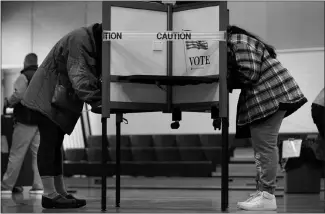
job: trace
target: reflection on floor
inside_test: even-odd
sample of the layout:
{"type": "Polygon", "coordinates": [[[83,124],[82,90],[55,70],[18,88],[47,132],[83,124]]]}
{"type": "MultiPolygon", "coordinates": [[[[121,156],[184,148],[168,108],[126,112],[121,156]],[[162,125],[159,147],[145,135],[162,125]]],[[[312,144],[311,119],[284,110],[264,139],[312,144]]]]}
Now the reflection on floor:
{"type": "MultiPolygon", "coordinates": [[[[221,212],[221,200],[220,191],[211,190],[140,190],[123,189],[121,192],[121,208],[115,208],[115,190],[107,190],[107,208],[106,212],[111,213],[121,212],[122,213],[199,213],[217,213],[221,212]]],[[[100,189],[94,188],[84,188],[76,189],[76,196],[87,199],[88,203],[86,207],[77,209],[64,209],[46,210],[41,207],[41,195],[30,195],[26,186],[23,194],[7,195],[2,194],[1,213],[39,213],[43,212],[62,213],[75,213],[79,212],[86,213],[101,212],[100,207],[100,189]]],[[[325,213],[324,198],[324,191],[320,194],[314,194],[288,195],[278,194],[277,197],[278,208],[277,212],[292,213],[325,213]]],[[[245,212],[236,209],[237,202],[247,198],[249,191],[229,191],[229,208],[228,212],[245,212]]]]}

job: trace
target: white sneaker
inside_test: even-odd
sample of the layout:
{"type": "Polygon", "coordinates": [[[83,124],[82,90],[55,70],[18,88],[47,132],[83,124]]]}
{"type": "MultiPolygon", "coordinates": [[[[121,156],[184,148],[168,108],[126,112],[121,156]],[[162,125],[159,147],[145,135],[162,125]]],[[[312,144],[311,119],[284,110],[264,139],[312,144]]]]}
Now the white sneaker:
{"type": "Polygon", "coordinates": [[[267,192],[263,191],[264,192],[259,192],[255,195],[251,197],[247,200],[244,202],[238,203],[238,208],[249,211],[273,211],[277,209],[276,200],[275,196],[267,192]]]}
{"type": "Polygon", "coordinates": [[[43,188],[31,188],[29,191],[30,194],[43,194],[44,192],[43,188]]]}
{"type": "Polygon", "coordinates": [[[245,201],[236,203],[238,204],[236,205],[239,206],[243,203],[249,202],[251,200],[261,191],[257,190],[256,192],[249,194],[249,198],[245,201]]]}

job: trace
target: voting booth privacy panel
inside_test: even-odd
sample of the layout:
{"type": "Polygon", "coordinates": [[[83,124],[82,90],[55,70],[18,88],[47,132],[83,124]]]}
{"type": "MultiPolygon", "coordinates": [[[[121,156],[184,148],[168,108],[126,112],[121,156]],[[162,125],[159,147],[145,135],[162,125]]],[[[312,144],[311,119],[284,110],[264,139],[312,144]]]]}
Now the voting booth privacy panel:
{"type": "MultiPolygon", "coordinates": [[[[156,38],[137,40],[120,39],[103,42],[103,79],[108,80],[104,86],[106,94],[103,98],[103,107],[102,112],[104,117],[110,117],[110,113],[119,112],[125,113],[138,112],[152,112],[156,111],[171,112],[176,108],[182,111],[194,111],[199,112],[210,111],[213,106],[218,107],[219,102],[222,98],[227,103],[227,91],[224,83],[219,79],[226,76],[227,69],[226,52],[226,41],[216,41],[211,39],[199,40],[180,40],[168,41],[159,39],[167,36],[162,33],[168,31],[204,33],[225,31],[228,24],[228,15],[226,2],[211,2],[189,6],[176,6],[147,2],[103,2],[103,30],[119,32],[133,32],[145,37],[145,33],[157,34],[156,38]]],[[[221,116],[227,116],[227,108],[225,104],[223,109],[219,108],[221,116]]]]}
{"type": "Polygon", "coordinates": [[[104,2],[102,7],[103,29],[102,56],[102,105],[100,109],[102,116],[102,197],[101,202],[102,210],[106,210],[106,191],[107,137],[107,119],[112,114],[116,114],[116,162],[115,166],[116,182],[116,207],[120,207],[120,161],[121,125],[124,113],[149,112],[159,112],[172,113],[173,122],[172,127],[178,129],[182,111],[203,112],[211,112],[211,117],[214,121],[213,126],[220,129],[221,123],[216,123],[218,118],[222,118],[222,179],[221,206],[224,211],[228,206],[228,135],[229,131],[228,112],[227,63],[226,29],[229,21],[229,17],[226,2],[199,2],[182,5],[164,4],[149,2],[113,2],[104,2]]]}

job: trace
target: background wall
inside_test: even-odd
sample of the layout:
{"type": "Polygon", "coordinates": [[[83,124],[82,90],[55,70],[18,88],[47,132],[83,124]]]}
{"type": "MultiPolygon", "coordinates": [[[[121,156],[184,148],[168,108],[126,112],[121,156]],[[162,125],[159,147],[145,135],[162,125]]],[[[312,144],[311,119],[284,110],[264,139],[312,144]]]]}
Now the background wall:
{"type": "MultiPolygon", "coordinates": [[[[1,2],[2,54],[2,67],[20,67],[26,53],[32,51],[37,52],[41,61],[43,60],[50,49],[60,37],[77,27],[89,25],[96,22],[101,22],[101,2],[87,2],[65,1],[53,2],[49,1],[43,2],[11,1],[1,2]]],[[[228,2],[228,7],[230,11],[230,24],[235,24],[243,27],[253,32],[280,50],[285,49],[295,49],[320,47],[324,47],[324,2],[243,2],[228,2]]]]}
{"type": "Polygon", "coordinates": [[[319,47],[324,47],[324,2],[309,1],[293,2],[289,1],[285,2],[278,1],[248,2],[245,1],[241,2],[228,2],[228,8],[230,11],[230,24],[233,24],[241,26],[257,34],[267,42],[273,45],[279,50],[286,49],[295,49],[319,47]]]}
{"type": "MultiPolygon", "coordinates": [[[[279,50],[279,57],[282,62],[291,72],[309,100],[307,104],[292,116],[285,120],[280,132],[312,132],[317,130],[310,117],[310,108],[311,102],[324,85],[324,2],[228,2],[228,7],[230,11],[230,24],[235,24],[255,33],[279,50]]],[[[34,52],[39,55],[40,64],[56,41],[71,30],[82,26],[86,26],[96,22],[101,22],[101,2],[1,2],[2,55],[2,72],[4,76],[4,95],[9,96],[12,92],[12,84],[21,68],[24,57],[28,52],[34,52]]],[[[129,125],[123,125],[122,133],[168,133],[175,132],[170,129],[171,116],[159,113],[147,113],[148,114],[125,115],[129,121],[129,125]]],[[[180,129],[176,133],[209,133],[214,132],[209,114],[197,114],[187,113],[183,117],[180,129]]],[[[235,91],[230,97],[230,132],[235,132],[235,123],[236,105],[239,92],[235,91]]],[[[101,134],[100,115],[90,114],[93,134],[101,134]]],[[[114,135],[114,115],[109,121],[108,132],[114,135]]]]}

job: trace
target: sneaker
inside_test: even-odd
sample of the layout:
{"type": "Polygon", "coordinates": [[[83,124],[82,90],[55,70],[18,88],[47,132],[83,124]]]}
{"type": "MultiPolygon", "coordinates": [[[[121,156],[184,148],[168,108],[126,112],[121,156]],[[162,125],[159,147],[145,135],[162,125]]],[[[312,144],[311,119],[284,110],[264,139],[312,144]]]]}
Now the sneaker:
{"type": "Polygon", "coordinates": [[[44,196],[42,196],[42,200],[41,203],[43,208],[47,209],[51,209],[55,208],[62,209],[73,208],[77,208],[76,201],[73,199],[68,199],[60,195],[57,195],[55,198],[51,199],[44,196]]]}
{"type": "Polygon", "coordinates": [[[238,205],[239,208],[244,210],[251,211],[273,211],[277,209],[276,200],[275,196],[267,192],[263,191],[264,192],[258,192],[258,193],[248,200],[239,204],[238,205]]]}
{"type": "Polygon", "coordinates": [[[238,204],[236,205],[239,206],[243,203],[249,202],[251,200],[257,195],[259,195],[257,194],[261,191],[257,190],[256,192],[249,194],[249,198],[245,201],[236,203],[238,204]]]}
{"type": "Polygon", "coordinates": [[[32,187],[29,191],[30,194],[43,194],[44,192],[45,191],[41,188],[36,188],[32,187]]]}
{"type": "Polygon", "coordinates": [[[4,194],[11,194],[12,192],[12,190],[3,186],[1,186],[1,193],[4,194]]]}

